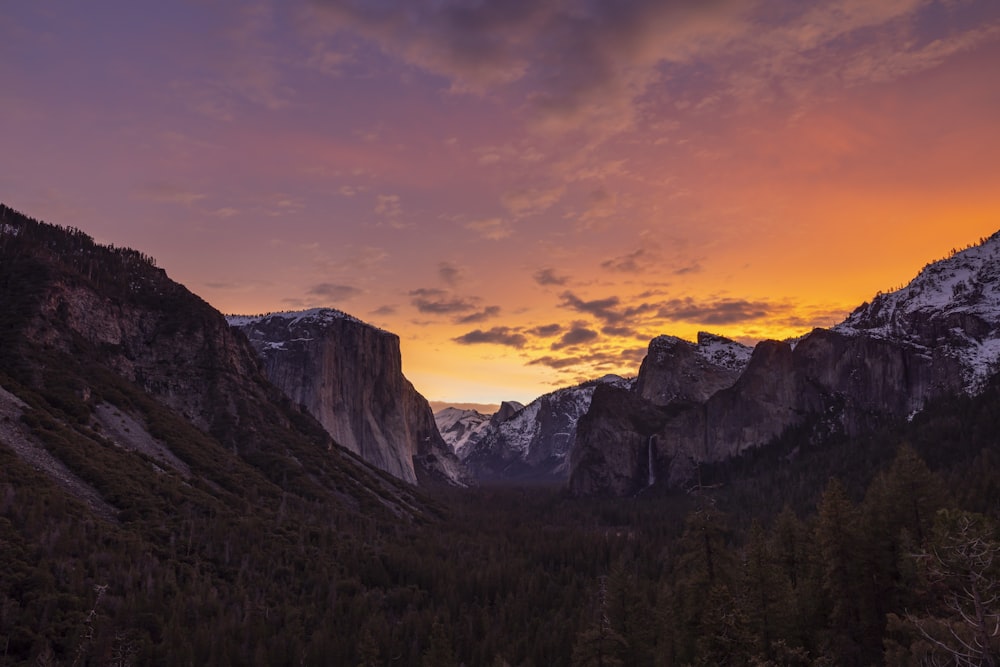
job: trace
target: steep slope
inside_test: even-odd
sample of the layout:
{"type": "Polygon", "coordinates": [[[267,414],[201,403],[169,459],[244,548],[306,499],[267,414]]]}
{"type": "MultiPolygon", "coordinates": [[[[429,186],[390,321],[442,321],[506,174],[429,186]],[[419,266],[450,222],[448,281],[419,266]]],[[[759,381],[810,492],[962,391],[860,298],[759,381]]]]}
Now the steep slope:
{"type": "Polygon", "coordinates": [[[229,316],[228,323],[244,333],[262,359],[267,377],[297,405],[301,405],[318,420],[336,441],[376,467],[410,483],[418,483],[418,472],[415,463],[426,475],[462,484],[467,476],[452,450],[441,438],[429,405],[402,374],[399,337],[334,309],[324,308],[295,312],[276,313],[257,317],[229,316]]]}
{"type": "Polygon", "coordinates": [[[636,383],[636,390],[639,395],[657,405],[665,405],[679,401],[703,401],[718,391],[732,385],[749,362],[751,351],[749,347],[720,336],[701,332],[696,345],[671,336],[659,336],[650,342],[647,355],[643,360],[636,383]]]}
{"type": "Polygon", "coordinates": [[[117,488],[121,471],[134,469],[137,461],[147,461],[127,484],[134,491],[161,486],[145,476],[166,472],[220,493],[290,493],[348,507],[369,507],[373,502],[396,514],[411,514],[416,504],[412,492],[366,466],[352,454],[336,446],[315,420],[299,411],[264,377],[256,355],[243,336],[233,331],[219,312],[172,280],[147,257],[133,250],[98,245],[84,233],[33,221],[5,207],[0,208],[0,376],[7,390],[24,403],[7,402],[30,428],[9,432],[8,445],[23,455],[42,446],[74,474],[99,491],[106,503],[122,512],[138,501],[117,488]]]}
{"type": "Polygon", "coordinates": [[[465,448],[471,443],[476,441],[490,424],[491,415],[485,415],[475,410],[447,407],[434,414],[435,422],[444,441],[451,447],[458,457],[462,459],[465,448]]]}
{"type": "Polygon", "coordinates": [[[453,450],[460,460],[464,460],[469,454],[473,445],[484,436],[490,428],[496,428],[500,422],[504,421],[523,409],[524,405],[515,401],[503,401],[497,411],[491,415],[484,415],[478,411],[451,407],[445,408],[435,413],[435,421],[443,439],[453,450]]]}
{"type": "Polygon", "coordinates": [[[558,390],[542,396],[503,419],[504,405],[477,440],[463,449],[463,461],[478,480],[565,480],[569,474],[570,451],[575,440],[578,420],[587,410],[596,387],[601,384],[627,386],[631,382],[617,376],[609,375],[601,379],[558,390]]]}
{"type": "Polygon", "coordinates": [[[722,461],[772,442],[791,428],[806,427],[816,441],[838,434],[852,436],[865,433],[888,421],[910,418],[933,399],[976,391],[997,371],[1000,354],[1000,234],[996,235],[947,259],[927,266],[904,288],[863,305],[832,330],[817,329],[795,342],[765,341],[757,345],[743,371],[729,374],[695,354],[696,346],[664,336],[653,340],[631,396],[597,397],[578,435],[570,486],[577,495],[605,494],[626,495],[644,489],[654,477],[658,484],[680,486],[692,479],[699,463],[722,461]],[[644,403],[661,409],[662,420],[621,420],[622,411],[638,412],[644,403]]]}
{"type": "Polygon", "coordinates": [[[962,365],[966,392],[978,393],[987,378],[997,371],[1000,361],[1000,231],[977,245],[956,253],[946,259],[929,264],[905,287],[897,291],[878,295],[870,302],[862,305],[833,330],[852,336],[857,335],[909,344],[916,348],[958,359],[962,365]]]}

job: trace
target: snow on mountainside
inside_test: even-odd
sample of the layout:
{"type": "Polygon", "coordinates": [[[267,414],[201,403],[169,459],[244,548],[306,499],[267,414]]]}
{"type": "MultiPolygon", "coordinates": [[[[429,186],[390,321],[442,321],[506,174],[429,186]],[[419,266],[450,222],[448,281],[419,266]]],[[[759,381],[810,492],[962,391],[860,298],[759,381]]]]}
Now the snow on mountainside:
{"type": "Polygon", "coordinates": [[[453,407],[447,407],[434,414],[434,418],[442,437],[453,449],[460,459],[464,457],[464,452],[468,445],[476,441],[490,424],[491,417],[474,410],[466,410],[453,407]]]}
{"type": "Polygon", "coordinates": [[[632,382],[615,375],[608,375],[599,379],[545,394],[504,420],[492,420],[479,438],[464,448],[460,456],[478,479],[521,479],[536,478],[565,479],[569,472],[569,453],[574,442],[578,420],[588,411],[594,390],[598,384],[614,384],[624,388],[631,387],[632,382]]]}
{"type": "Polygon", "coordinates": [[[977,245],[958,252],[948,258],[926,265],[908,285],[894,292],[877,295],[871,302],[862,305],[833,330],[850,335],[863,335],[904,342],[915,346],[941,350],[960,359],[966,369],[966,389],[974,393],[981,387],[984,381],[1000,367],[1000,231],[977,245]]]}
{"type": "Polygon", "coordinates": [[[697,353],[707,360],[719,366],[740,372],[745,369],[753,352],[753,348],[721,336],[705,332],[699,332],[697,336],[697,353]]]}
{"type": "Polygon", "coordinates": [[[342,311],[325,307],[296,311],[282,311],[256,315],[227,315],[226,318],[230,326],[243,328],[249,325],[256,324],[266,319],[279,319],[286,320],[289,327],[301,322],[308,323],[327,323],[337,320],[345,320],[366,326],[375,329],[379,328],[372,325],[342,311]]]}

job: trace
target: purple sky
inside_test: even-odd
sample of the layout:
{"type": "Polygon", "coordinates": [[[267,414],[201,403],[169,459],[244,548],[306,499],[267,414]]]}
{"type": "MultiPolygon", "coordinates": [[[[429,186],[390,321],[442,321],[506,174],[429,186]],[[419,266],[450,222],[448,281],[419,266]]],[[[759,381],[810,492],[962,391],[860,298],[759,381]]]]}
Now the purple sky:
{"type": "Polygon", "coordinates": [[[449,401],[529,400],[548,390],[608,372],[635,374],[649,338],[665,332],[688,338],[705,329],[749,341],[800,334],[835,322],[872,293],[905,283],[927,262],[1000,229],[1000,3],[993,0],[780,2],[552,0],[367,2],[317,1],[13,2],[0,7],[0,201],[39,219],[80,228],[104,242],[132,246],[155,257],[168,273],[224,312],[258,312],[332,305],[401,335],[406,374],[428,398],[449,401]]]}

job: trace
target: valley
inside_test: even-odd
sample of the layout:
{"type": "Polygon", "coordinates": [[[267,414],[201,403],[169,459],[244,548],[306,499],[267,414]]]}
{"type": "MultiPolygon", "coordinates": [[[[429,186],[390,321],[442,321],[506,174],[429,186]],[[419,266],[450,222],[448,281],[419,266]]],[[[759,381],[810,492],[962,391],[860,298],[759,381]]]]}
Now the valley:
{"type": "Polygon", "coordinates": [[[1000,651],[992,625],[998,617],[1000,465],[1000,235],[928,265],[908,286],[863,305],[841,324],[791,341],[764,341],[753,348],[707,333],[693,343],[665,335],[653,339],[635,379],[607,376],[551,392],[525,405],[507,401],[494,416],[451,410],[437,415],[402,373],[398,337],[331,308],[226,318],[136,251],[97,244],[83,232],[39,222],[0,207],[0,632],[4,664],[685,665],[901,665],[948,661],[964,650],[985,665],[1000,651]],[[986,601],[974,615],[962,591],[986,601]],[[969,544],[993,560],[967,558],[969,544]]]}

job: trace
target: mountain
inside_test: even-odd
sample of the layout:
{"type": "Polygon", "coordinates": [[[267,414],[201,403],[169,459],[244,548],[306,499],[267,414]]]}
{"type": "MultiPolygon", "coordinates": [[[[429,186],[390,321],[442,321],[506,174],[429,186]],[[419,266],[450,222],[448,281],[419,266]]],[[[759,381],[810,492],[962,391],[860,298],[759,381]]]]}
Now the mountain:
{"type": "Polygon", "coordinates": [[[376,467],[410,483],[416,484],[419,477],[444,480],[456,484],[465,484],[466,474],[451,448],[442,440],[429,405],[402,374],[399,337],[341,312],[327,307],[302,311],[276,313],[260,316],[228,316],[229,324],[243,332],[262,360],[267,377],[296,405],[301,405],[321,423],[334,440],[376,467]]]}
{"type": "Polygon", "coordinates": [[[955,253],[949,258],[929,264],[904,288],[887,294],[879,294],[870,302],[862,305],[833,330],[851,336],[861,336],[907,344],[924,351],[958,360],[962,367],[964,390],[968,393],[975,393],[981,390],[986,380],[997,371],[1000,357],[1000,334],[997,329],[1000,318],[1000,231],[977,245],[955,253]]]}
{"type": "Polygon", "coordinates": [[[703,401],[719,390],[732,386],[748,364],[752,352],[751,348],[717,335],[699,332],[697,345],[672,336],[659,336],[651,341],[637,377],[635,390],[643,398],[657,405],[666,405],[678,401],[703,401]]]}
{"type": "Polygon", "coordinates": [[[795,341],[763,341],[756,346],[748,360],[738,347],[715,362],[697,351],[708,338],[696,345],[665,336],[652,340],[633,391],[605,390],[595,393],[588,413],[580,422],[571,466],[570,489],[576,495],[629,495],[654,484],[676,487],[691,484],[701,464],[726,460],[769,444],[793,428],[804,429],[811,441],[820,442],[836,435],[859,436],[891,421],[911,418],[933,399],[976,392],[997,372],[1000,356],[1000,233],[944,260],[927,265],[906,287],[863,304],[842,323],[829,330],[817,329],[795,341]]]}
{"type": "Polygon", "coordinates": [[[243,335],[231,329],[222,314],[170,278],[151,259],[134,250],[99,245],[83,232],[37,222],[5,207],[0,207],[0,383],[4,387],[6,423],[4,443],[90,506],[113,518],[164,503],[178,481],[197,488],[204,504],[249,494],[272,497],[287,493],[304,498],[324,499],[331,507],[358,508],[376,506],[399,517],[421,512],[412,491],[373,469],[334,442],[313,418],[288,401],[264,376],[256,354],[243,335]]]}
{"type": "Polygon", "coordinates": [[[622,386],[629,385],[629,381],[614,375],[610,375],[603,378],[549,393],[514,411],[517,406],[505,403],[477,438],[468,442],[461,450],[462,460],[477,479],[514,481],[535,480],[565,481],[569,473],[570,451],[575,440],[578,420],[587,410],[596,387],[603,384],[622,386]]]}
{"type": "Polygon", "coordinates": [[[501,422],[511,417],[525,407],[517,401],[503,401],[492,415],[485,415],[473,409],[463,409],[450,406],[442,409],[435,413],[435,421],[443,439],[453,450],[460,459],[464,460],[471,450],[471,446],[480,439],[491,428],[495,428],[501,422]]]}
{"type": "Polygon", "coordinates": [[[491,415],[484,415],[476,410],[448,407],[434,413],[435,422],[442,437],[460,459],[463,458],[463,450],[478,438],[491,422],[491,415]]]}

